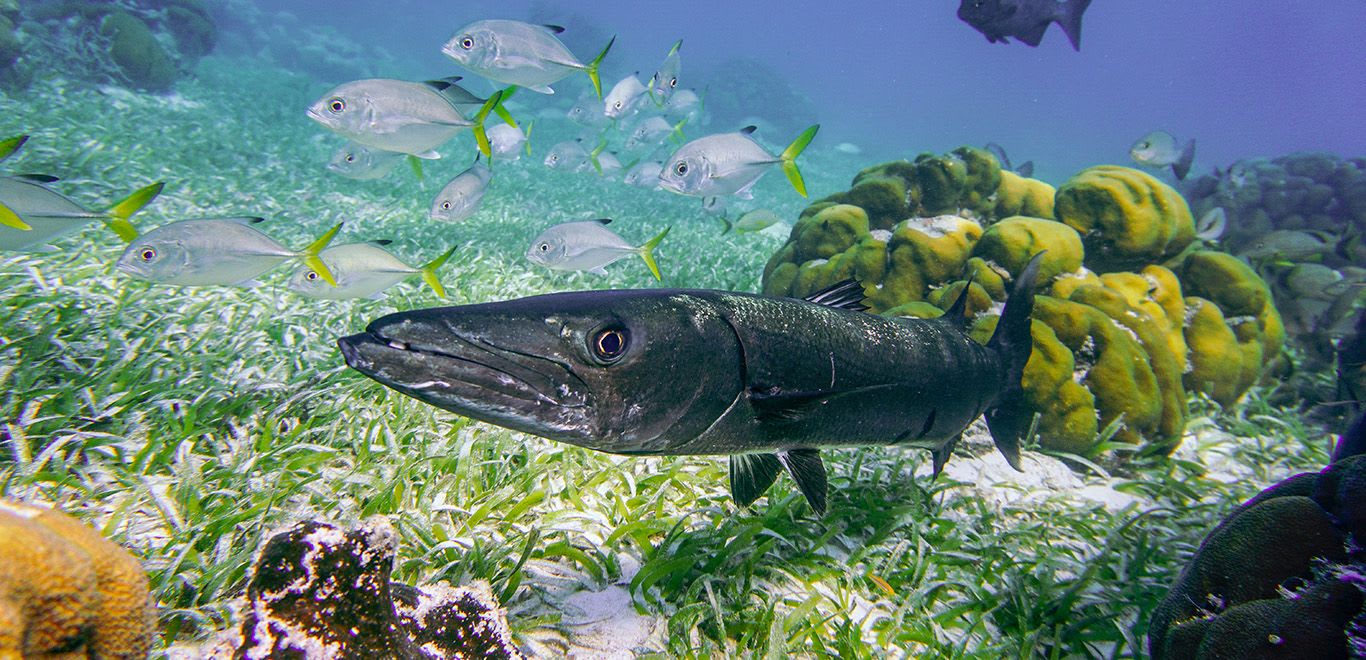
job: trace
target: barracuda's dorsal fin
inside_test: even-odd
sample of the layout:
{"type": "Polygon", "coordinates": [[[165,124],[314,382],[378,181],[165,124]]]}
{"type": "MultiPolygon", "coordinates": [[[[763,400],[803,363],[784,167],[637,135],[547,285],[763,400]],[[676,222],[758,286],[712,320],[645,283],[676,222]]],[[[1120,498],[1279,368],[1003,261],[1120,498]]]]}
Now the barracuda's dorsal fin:
{"type": "Polygon", "coordinates": [[[969,274],[969,278],[948,310],[941,316],[957,327],[962,328],[967,327],[968,319],[965,313],[971,286],[973,282],[973,276],[969,274]]]}
{"type": "Polygon", "coordinates": [[[827,487],[827,474],[817,449],[803,448],[778,451],[777,455],[778,459],[797,483],[812,509],[818,515],[824,515],[826,509],[827,487]]]}
{"type": "Polygon", "coordinates": [[[826,306],[854,311],[865,311],[869,308],[862,303],[866,297],[863,287],[857,280],[847,279],[802,298],[808,302],[826,306]]]}
{"type": "Polygon", "coordinates": [[[741,454],[729,456],[729,475],[732,497],[739,505],[748,507],[772,485],[783,466],[776,455],[769,453],[765,454],[741,454]]]}

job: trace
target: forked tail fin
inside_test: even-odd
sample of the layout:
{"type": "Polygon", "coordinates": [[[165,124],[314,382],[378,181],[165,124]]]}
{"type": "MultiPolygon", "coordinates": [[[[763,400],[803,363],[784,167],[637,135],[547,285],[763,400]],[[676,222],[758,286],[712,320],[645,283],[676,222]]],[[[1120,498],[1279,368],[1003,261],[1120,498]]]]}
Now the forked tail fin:
{"type": "Polygon", "coordinates": [[[130,218],[157,197],[164,188],[164,182],[157,182],[136,191],[113,206],[106,213],[106,224],[126,242],[130,242],[138,236],[138,230],[130,223],[130,218]]]}
{"type": "Polygon", "coordinates": [[[430,262],[420,268],[420,273],[423,280],[439,297],[446,298],[446,291],[439,278],[436,274],[436,270],[446,263],[455,252],[457,248],[453,247],[430,262]]]}
{"type": "Polygon", "coordinates": [[[1082,17],[1092,0],[1068,0],[1059,8],[1061,15],[1056,19],[1075,50],[1079,51],[1079,47],[1081,35],[1082,17]]]}
{"type": "Polygon", "coordinates": [[[1177,161],[1172,164],[1173,173],[1178,180],[1184,180],[1189,172],[1193,162],[1195,151],[1195,140],[1192,138],[1184,145],[1177,161]]]}
{"type": "Polygon", "coordinates": [[[1022,383],[1023,372],[1032,352],[1031,318],[1037,277],[1043,252],[1036,253],[1018,276],[994,332],[987,345],[1001,356],[1005,372],[1005,384],[994,405],[986,413],[986,421],[996,446],[1012,467],[1020,471],[1019,445],[1033,418],[1027,408],[1022,383]]]}
{"type": "Polygon", "coordinates": [[[662,277],[657,264],[654,258],[653,251],[667,235],[671,229],[671,225],[637,249],[639,253],[645,262],[650,271],[657,281],[662,281],[662,277]]]}
{"type": "Polygon", "coordinates": [[[814,138],[820,126],[818,124],[810,127],[797,137],[779,156],[782,168],[794,189],[804,197],[808,196],[803,178],[796,164],[795,160],[814,138]]]}
{"type": "Polygon", "coordinates": [[[584,68],[592,83],[595,91],[599,100],[603,99],[602,92],[602,86],[599,71],[601,63],[614,44],[616,36],[613,37],[593,61],[587,64],[584,68]]]}

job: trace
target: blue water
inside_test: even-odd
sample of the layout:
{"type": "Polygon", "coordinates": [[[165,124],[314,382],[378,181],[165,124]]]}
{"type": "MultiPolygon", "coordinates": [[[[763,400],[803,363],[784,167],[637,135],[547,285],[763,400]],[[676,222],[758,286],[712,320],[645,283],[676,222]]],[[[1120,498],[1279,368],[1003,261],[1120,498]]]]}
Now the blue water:
{"type": "MultiPolygon", "coordinates": [[[[397,1],[339,6],[325,0],[289,0],[268,7],[293,12],[306,22],[333,25],[346,36],[394,52],[412,78],[451,75],[461,70],[440,53],[441,46],[463,23],[491,17],[554,21],[568,28],[564,38],[584,59],[591,58],[606,37],[615,34],[618,42],[604,64],[604,84],[637,70],[647,78],[674,40],[684,38],[684,85],[725,87],[725,73],[712,70],[730,57],[748,56],[766,63],[815,102],[825,143],[854,142],[872,157],[891,157],[994,141],[1006,146],[1015,161],[1036,160],[1039,177],[1056,181],[1097,162],[1127,163],[1127,150],[1136,138],[1158,128],[1198,140],[1197,172],[1244,157],[1321,149],[1349,156],[1366,152],[1366,45],[1360,34],[1366,23],[1366,3],[1360,0],[1290,1],[1095,0],[1084,17],[1081,52],[1074,52],[1055,24],[1039,47],[993,44],[956,17],[957,2],[635,2],[608,0],[589,3],[397,1]]],[[[782,115],[783,107],[755,107],[754,115],[782,115]]]]}

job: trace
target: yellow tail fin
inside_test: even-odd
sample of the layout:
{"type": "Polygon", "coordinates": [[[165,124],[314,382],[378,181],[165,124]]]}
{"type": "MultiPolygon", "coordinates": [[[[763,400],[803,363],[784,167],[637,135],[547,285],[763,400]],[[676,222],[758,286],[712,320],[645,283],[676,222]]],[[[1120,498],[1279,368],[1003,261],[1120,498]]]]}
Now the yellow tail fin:
{"type": "Polygon", "coordinates": [[[639,253],[654,277],[658,281],[662,281],[661,274],[653,254],[654,250],[671,230],[671,225],[659,234],[647,242],[638,249],[639,253]]]}
{"type": "Polygon", "coordinates": [[[130,242],[138,236],[138,230],[130,223],[130,218],[158,196],[164,187],[164,182],[157,182],[136,191],[106,211],[106,224],[126,242],[130,242]]]}
{"type": "Polygon", "coordinates": [[[343,223],[337,223],[321,236],[302,251],[302,259],[305,265],[317,273],[331,286],[336,287],[337,283],[333,274],[324,261],[319,257],[319,253],[333,240],[342,227],[343,223]]]}
{"type": "Polygon", "coordinates": [[[435,272],[439,268],[446,263],[455,252],[457,248],[453,247],[443,254],[420,268],[420,273],[423,280],[440,298],[446,298],[446,291],[435,272]]]}
{"type": "Polygon", "coordinates": [[[810,143],[819,129],[819,124],[810,127],[801,133],[780,155],[782,169],[793,187],[803,198],[808,196],[803,178],[796,164],[795,160],[810,143]]]}
{"type": "Polygon", "coordinates": [[[590,78],[596,93],[599,100],[603,99],[602,92],[602,86],[599,74],[599,68],[601,63],[614,44],[616,36],[614,36],[597,56],[595,59],[585,66],[585,71],[590,78]]]}
{"type": "Polygon", "coordinates": [[[506,93],[505,89],[501,90],[489,97],[474,118],[473,131],[480,152],[486,156],[491,156],[491,146],[484,125],[489,114],[499,107],[506,93]]]}
{"type": "Polygon", "coordinates": [[[1,141],[0,142],[0,161],[4,160],[19,150],[30,137],[27,135],[21,135],[1,141]]]}

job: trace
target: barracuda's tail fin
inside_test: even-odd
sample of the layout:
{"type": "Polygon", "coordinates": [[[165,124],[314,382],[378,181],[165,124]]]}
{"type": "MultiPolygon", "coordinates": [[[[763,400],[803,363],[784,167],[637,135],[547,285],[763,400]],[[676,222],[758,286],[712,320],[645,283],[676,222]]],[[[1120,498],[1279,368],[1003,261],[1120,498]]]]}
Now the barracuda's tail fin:
{"type": "Polygon", "coordinates": [[[986,421],[996,446],[1012,467],[1020,471],[1019,445],[1032,420],[1025,401],[1025,395],[1021,382],[1025,366],[1032,352],[1031,318],[1037,277],[1043,252],[1038,252],[1017,277],[994,333],[987,346],[1000,354],[1005,368],[1005,385],[994,406],[986,412],[986,421]]]}

